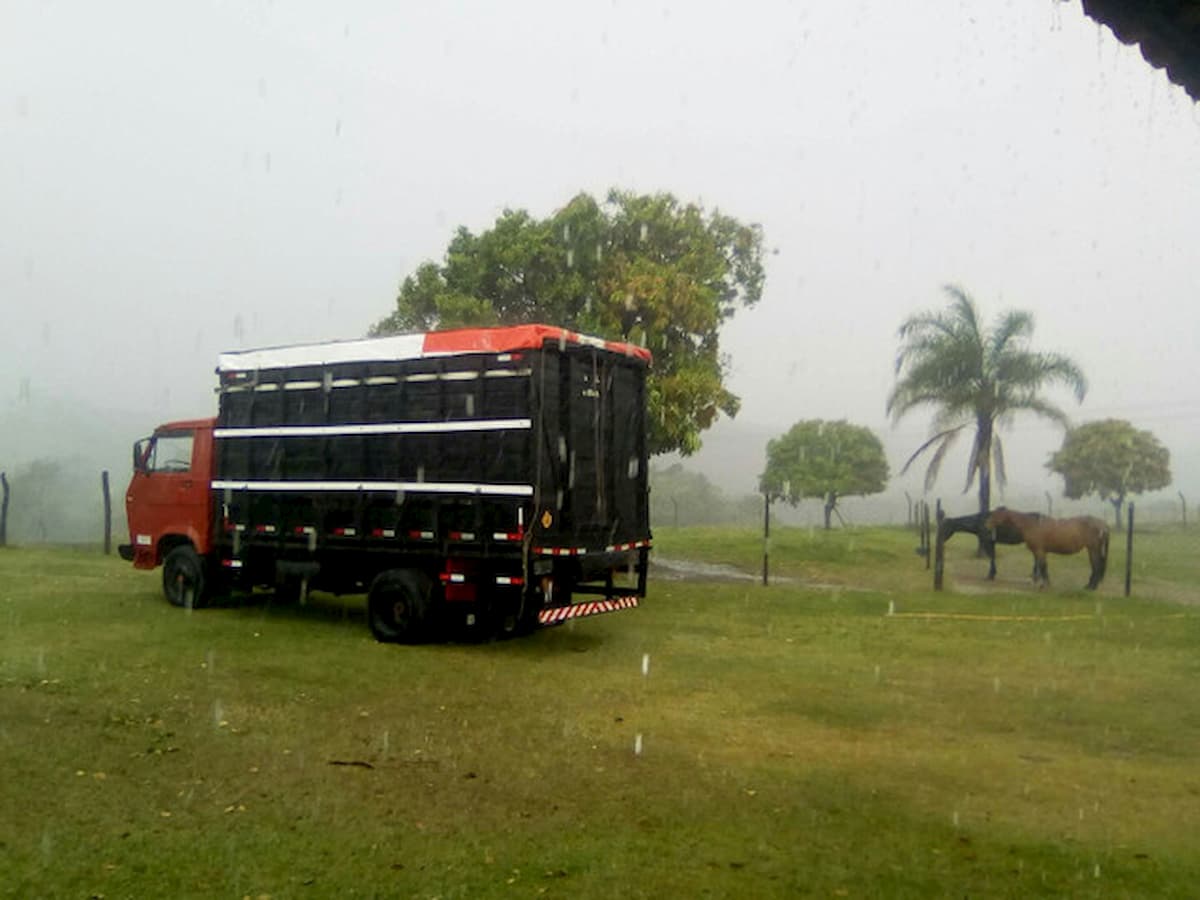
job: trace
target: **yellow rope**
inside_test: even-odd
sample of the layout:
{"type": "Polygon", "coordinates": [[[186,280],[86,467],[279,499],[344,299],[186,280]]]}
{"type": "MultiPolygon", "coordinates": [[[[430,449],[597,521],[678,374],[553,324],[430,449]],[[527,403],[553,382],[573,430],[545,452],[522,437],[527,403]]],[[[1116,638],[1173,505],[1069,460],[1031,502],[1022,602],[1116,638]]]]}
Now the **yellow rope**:
{"type": "Polygon", "coordinates": [[[1093,620],[1097,618],[1096,614],[1086,615],[1039,616],[1016,616],[944,613],[922,612],[911,612],[909,613],[891,613],[888,617],[897,618],[946,619],[986,621],[1070,621],[1093,620]]]}

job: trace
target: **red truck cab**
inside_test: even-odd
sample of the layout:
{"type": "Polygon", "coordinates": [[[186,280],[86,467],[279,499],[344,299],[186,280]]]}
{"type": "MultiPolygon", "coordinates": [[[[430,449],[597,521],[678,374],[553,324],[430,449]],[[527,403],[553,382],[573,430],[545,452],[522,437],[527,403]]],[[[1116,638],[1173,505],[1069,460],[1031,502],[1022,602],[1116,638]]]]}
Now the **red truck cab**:
{"type": "Polygon", "coordinates": [[[186,547],[200,559],[211,550],[212,538],[211,518],[212,512],[211,484],[214,464],[213,441],[214,417],[170,422],[157,427],[152,435],[137,442],[133,449],[133,474],[125,496],[126,511],[131,543],[119,547],[120,555],[140,569],[153,569],[164,562],[174,549],[186,547]]]}

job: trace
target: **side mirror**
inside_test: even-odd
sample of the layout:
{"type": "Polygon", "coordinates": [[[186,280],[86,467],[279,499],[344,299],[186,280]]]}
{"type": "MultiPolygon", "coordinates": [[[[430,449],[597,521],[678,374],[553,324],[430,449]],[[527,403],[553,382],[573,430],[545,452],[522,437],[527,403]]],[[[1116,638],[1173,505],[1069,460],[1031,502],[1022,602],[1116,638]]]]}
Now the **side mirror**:
{"type": "Polygon", "coordinates": [[[148,473],[147,464],[152,444],[152,439],[148,438],[137,441],[133,446],[133,471],[144,474],[148,473]]]}

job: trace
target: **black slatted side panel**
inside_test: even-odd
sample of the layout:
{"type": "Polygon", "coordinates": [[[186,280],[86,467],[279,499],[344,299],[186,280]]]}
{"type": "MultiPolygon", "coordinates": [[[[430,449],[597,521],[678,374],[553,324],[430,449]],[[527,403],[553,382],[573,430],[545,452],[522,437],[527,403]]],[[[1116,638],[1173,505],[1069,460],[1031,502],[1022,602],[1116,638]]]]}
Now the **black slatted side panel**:
{"type": "Polygon", "coordinates": [[[217,444],[219,478],[230,481],[380,482],[413,485],[397,491],[235,491],[217,498],[219,512],[228,500],[230,521],[244,526],[245,540],[282,537],[308,541],[304,529],[314,529],[321,540],[391,537],[414,540],[489,540],[498,532],[507,547],[517,547],[524,500],[476,495],[472,486],[465,493],[422,492],[419,483],[482,485],[529,484],[534,480],[533,433],[528,429],[454,429],[465,422],[529,418],[532,407],[530,370],[539,355],[535,352],[498,357],[493,354],[304,367],[247,373],[225,378],[219,404],[218,428],[264,428],[319,427],[320,435],[280,434],[222,437],[217,444]],[[396,433],[326,433],[328,428],[396,424],[396,433]]]}

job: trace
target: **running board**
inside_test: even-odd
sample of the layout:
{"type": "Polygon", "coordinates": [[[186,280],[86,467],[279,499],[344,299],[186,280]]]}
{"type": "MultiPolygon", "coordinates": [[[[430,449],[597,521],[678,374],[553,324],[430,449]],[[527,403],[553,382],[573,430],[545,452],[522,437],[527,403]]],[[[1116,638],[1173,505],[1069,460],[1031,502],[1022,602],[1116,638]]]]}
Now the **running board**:
{"type": "Polygon", "coordinates": [[[632,595],[610,599],[575,603],[567,606],[547,608],[538,612],[538,622],[542,625],[556,624],[571,619],[596,615],[628,609],[635,608],[639,605],[639,597],[632,595]]]}

